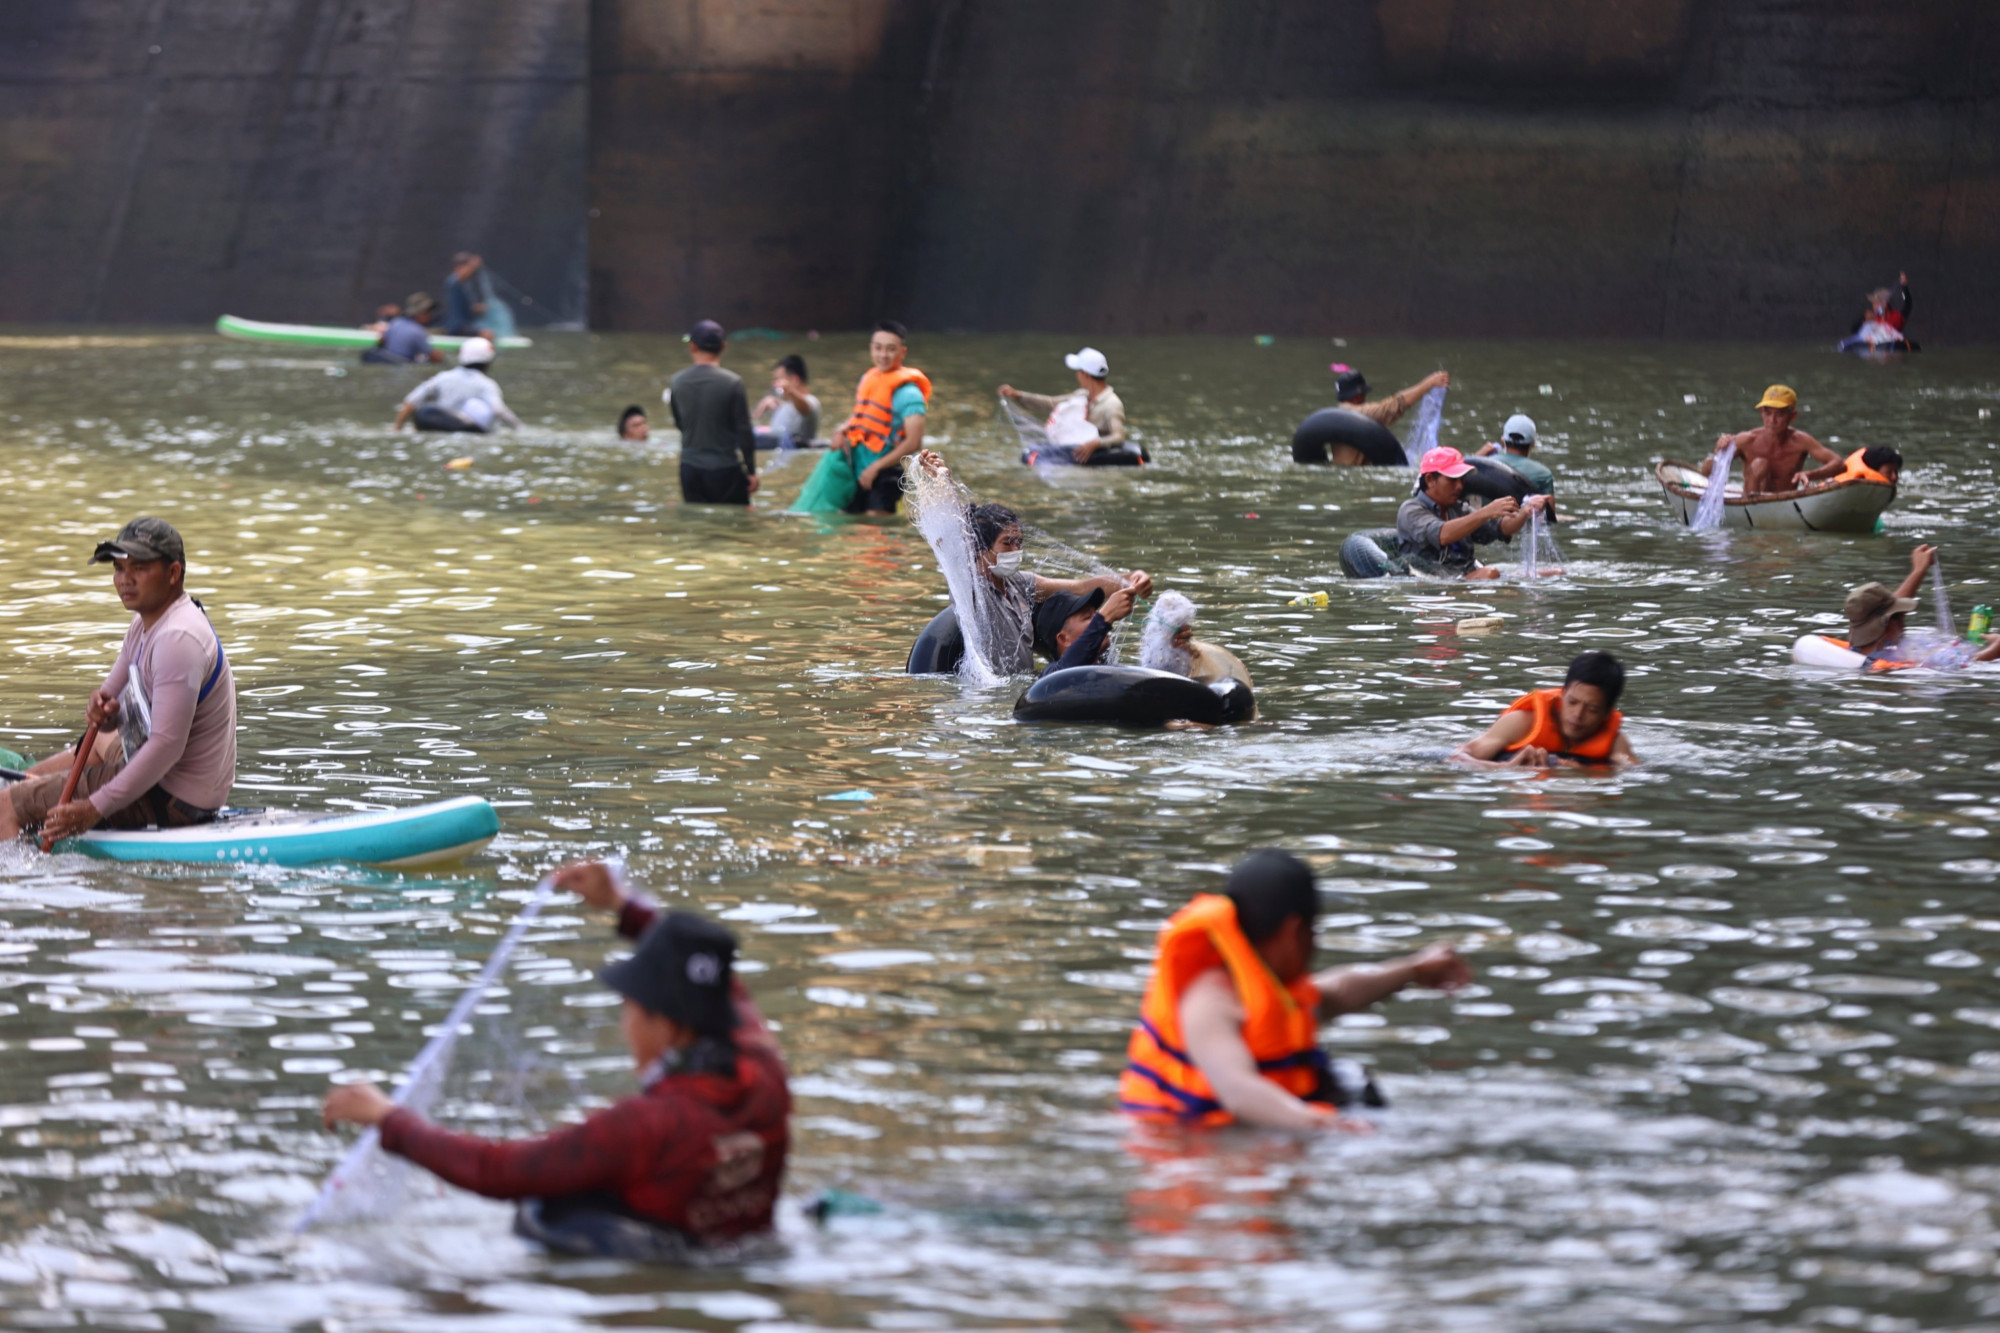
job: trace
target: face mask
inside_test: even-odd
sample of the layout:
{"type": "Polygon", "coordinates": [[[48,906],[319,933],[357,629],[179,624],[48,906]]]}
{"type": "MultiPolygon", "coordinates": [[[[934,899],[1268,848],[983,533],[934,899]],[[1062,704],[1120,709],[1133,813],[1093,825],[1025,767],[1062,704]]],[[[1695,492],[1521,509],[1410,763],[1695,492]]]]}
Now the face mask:
{"type": "Polygon", "coordinates": [[[994,560],[994,567],[1001,575],[1011,575],[1017,572],[1021,567],[1025,552],[1017,550],[1008,552],[996,553],[994,560]]]}

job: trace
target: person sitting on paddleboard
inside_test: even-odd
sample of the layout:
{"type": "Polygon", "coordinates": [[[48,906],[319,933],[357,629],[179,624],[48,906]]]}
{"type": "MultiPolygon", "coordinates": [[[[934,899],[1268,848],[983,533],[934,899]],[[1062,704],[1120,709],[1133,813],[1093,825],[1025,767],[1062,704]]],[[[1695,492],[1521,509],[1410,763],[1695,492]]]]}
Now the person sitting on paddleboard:
{"type": "Polygon", "coordinates": [[[87,720],[102,729],[70,801],[58,804],[74,759],[67,751],[39,762],[0,799],[0,840],[39,826],[50,840],[80,835],[94,827],[128,829],[183,827],[212,821],[233,787],[236,761],[236,705],[233,677],[219,638],[201,607],[184,592],[186,557],[181,535],[162,519],[141,516],[128,523],[112,540],[97,544],[90,563],[111,562],[118,599],[134,615],[110,673],[89,699],[87,720]]]}
{"type": "Polygon", "coordinates": [[[1253,852],[1231,871],[1222,894],[1200,894],[1169,920],[1158,941],[1155,966],[1128,1047],[1128,1065],[1118,1087],[1121,1111],[1144,1120],[1208,1126],[1235,1122],[1288,1130],[1360,1127],[1338,1113],[1352,1096],[1317,1043],[1318,1024],[1328,1017],[1363,1009],[1410,986],[1456,991],[1472,981],[1470,968],[1451,947],[1438,944],[1397,960],[1311,972],[1318,893],[1310,867],[1287,852],[1267,849],[1253,852]]]}
{"type": "Polygon", "coordinates": [[[1808,475],[1800,470],[1808,454],[1822,464],[1842,463],[1841,457],[1811,436],[1792,427],[1798,415],[1797,394],[1788,386],[1776,384],[1769,386],[1757,406],[1765,424],[1751,431],[1719,436],[1711,456],[1700,465],[1701,474],[1708,477],[1724,448],[1733,444],[1744,469],[1744,496],[1779,493],[1807,483],[1808,475]]]}
{"type": "Polygon", "coordinates": [[[431,346],[427,327],[435,317],[436,303],[425,291],[412,294],[381,331],[377,345],[364,351],[360,359],[365,364],[402,365],[442,361],[442,354],[431,346]]]}
{"type": "Polygon", "coordinates": [[[496,354],[493,343],[482,337],[472,337],[460,345],[458,366],[433,376],[412,390],[399,406],[391,429],[400,430],[413,419],[418,431],[488,433],[496,421],[518,429],[520,420],[506,405],[500,387],[490,374],[496,354]]]}
{"type": "Polygon", "coordinates": [[[1889,446],[1874,446],[1852,452],[1837,462],[1800,474],[1805,483],[1818,483],[1828,481],[1869,480],[1893,485],[1897,483],[1904,460],[1899,450],[1889,446]]]}
{"type": "MultiPolygon", "coordinates": [[[[1894,592],[1875,581],[1851,589],[1842,608],[1850,624],[1846,648],[1863,657],[1862,671],[1921,665],[1921,656],[1906,645],[1906,614],[1919,606],[1916,594],[1937,557],[1936,545],[1919,545],[1912,551],[1910,572],[1894,592]]],[[[2000,634],[1988,634],[1983,646],[1968,660],[1985,662],[2000,659],[2000,634]]]]}
{"type": "Polygon", "coordinates": [[[1530,456],[1537,443],[1537,430],[1535,422],[1525,414],[1517,413],[1508,418],[1504,425],[1500,441],[1486,444],[1476,452],[1478,456],[1491,458],[1523,477],[1537,494],[1553,496],[1554,475],[1549,468],[1530,456]]]}
{"type": "MultiPolygon", "coordinates": [[[[1035,605],[1056,593],[1086,594],[1094,589],[1108,596],[1129,585],[1137,597],[1150,596],[1154,584],[1143,569],[1072,579],[1049,578],[1023,569],[1025,535],[1019,516],[1011,508],[995,503],[982,503],[965,512],[972,543],[971,562],[992,594],[987,638],[996,657],[993,668],[1003,674],[1019,674],[1032,670],[1037,642],[1035,626],[1035,605]]],[[[942,457],[927,449],[917,454],[915,464],[929,476],[948,481],[951,474],[942,457]]],[[[966,608],[958,608],[961,618],[969,613],[966,608]]]]}
{"type": "Polygon", "coordinates": [[[782,1057],[748,991],[734,975],[735,936],[696,913],[662,912],[627,895],[610,866],[582,862],[559,871],[554,882],[592,907],[616,913],[619,934],[639,942],[632,955],[603,969],[599,980],[623,998],[621,1029],[642,1089],[573,1125],[530,1140],[498,1141],[448,1131],[397,1105],[369,1082],[338,1086],[324,1099],[323,1122],[379,1127],[381,1147],[460,1187],[491,1198],[527,1201],[517,1213],[516,1231],[558,1248],[594,1250],[589,1238],[622,1219],[680,1235],[701,1246],[769,1230],[786,1162],[791,1101],[782,1057]]]}
{"type": "Polygon", "coordinates": [[[1165,592],[1153,604],[1142,641],[1140,666],[1169,671],[1209,685],[1232,679],[1254,688],[1246,666],[1228,649],[1194,638],[1193,625],[1198,611],[1193,602],[1178,592],[1165,592]]]}
{"type": "Polygon", "coordinates": [[[1454,761],[1499,767],[1551,768],[1632,764],[1638,762],[1622,732],[1622,714],[1616,708],[1625,683],[1625,668],[1613,655],[1592,650],[1573,659],[1561,689],[1541,689],[1518,698],[1484,734],[1460,746],[1452,755],[1454,761]]]}
{"type": "Polygon", "coordinates": [[[1417,493],[1399,507],[1396,529],[1403,554],[1415,571],[1437,575],[1459,575],[1469,579],[1499,578],[1499,570],[1478,564],[1473,546],[1507,542],[1527,524],[1532,512],[1546,508],[1549,497],[1537,495],[1524,502],[1504,496],[1475,509],[1462,502],[1464,478],[1473,470],[1456,448],[1440,447],[1428,451],[1420,461],[1417,493]]]}
{"type": "Polygon", "coordinates": [[[1118,394],[1108,385],[1108,358],[1095,348],[1085,347],[1064,357],[1066,367],[1075,373],[1078,389],[1067,395],[1047,396],[1021,391],[1006,383],[998,388],[999,395],[1046,419],[1054,415],[1065,403],[1074,405],[1069,410],[1080,410],[1083,419],[1097,431],[1097,439],[1069,446],[1071,462],[1082,465],[1099,450],[1118,447],[1126,442],[1125,408],[1118,394]]]}
{"type": "Polygon", "coordinates": [[[1036,647],[1052,659],[1041,674],[1045,676],[1059,670],[1100,664],[1109,644],[1110,626],[1130,615],[1134,605],[1134,588],[1126,583],[1107,595],[1102,588],[1094,587],[1082,592],[1054,591],[1036,607],[1034,617],[1036,647]]]}

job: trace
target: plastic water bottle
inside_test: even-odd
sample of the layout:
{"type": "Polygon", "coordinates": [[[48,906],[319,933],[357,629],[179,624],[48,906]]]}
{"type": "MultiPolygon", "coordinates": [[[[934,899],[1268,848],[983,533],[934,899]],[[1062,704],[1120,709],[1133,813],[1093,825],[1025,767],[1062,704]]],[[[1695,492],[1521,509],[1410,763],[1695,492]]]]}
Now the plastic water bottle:
{"type": "Polygon", "coordinates": [[[1324,609],[1330,605],[1330,595],[1323,590],[1300,596],[1290,600],[1288,605],[1294,607],[1312,607],[1324,609]]]}
{"type": "Polygon", "coordinates": [[[1992,607],[1985,605],[1978,605],[1972,610],[1967,629],[1967,640],[1974,644],[1982,644],[1992,627],[1992,607]]]}

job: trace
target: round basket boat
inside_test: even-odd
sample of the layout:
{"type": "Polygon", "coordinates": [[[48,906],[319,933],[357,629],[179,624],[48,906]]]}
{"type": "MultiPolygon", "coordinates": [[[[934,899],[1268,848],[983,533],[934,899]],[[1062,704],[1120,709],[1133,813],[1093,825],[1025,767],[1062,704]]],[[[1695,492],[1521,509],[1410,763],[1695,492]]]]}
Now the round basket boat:
{"type": "MultiPolygon", "coordinates": [[[[1879,517],[1896,496],[1894,484],[1858,479],[1830,481],[1783,492],[1760,494],[1751,500],[1743,498],[1737,485],[1726,490],[1721,527],[1732,529],[1808,531],[1866,533],[1874,531],[1879,517]]],[[[1691,525],[1710,480],[1694,466],[1676,459],[1658,462],[1655,472],[1671,510],[1683,525],[1691,525]]]]}

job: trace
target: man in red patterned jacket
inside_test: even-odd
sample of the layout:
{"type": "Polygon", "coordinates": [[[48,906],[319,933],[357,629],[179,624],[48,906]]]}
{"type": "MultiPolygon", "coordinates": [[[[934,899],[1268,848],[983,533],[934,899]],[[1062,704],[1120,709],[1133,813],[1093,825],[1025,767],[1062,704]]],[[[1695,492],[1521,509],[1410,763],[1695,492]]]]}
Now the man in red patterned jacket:
{"type": "Polygon", "coordinates": [[[449,1132],[394,1104],[370,1083],[345,1084],[328,1095],[323,1114],[328,1129],[340,1122],[379,1126],[381,1146],[461,1187],[491,1198],[523,1200],[516,1229],[557,1249],[661,1258],[678,1244],[709,1245],[770,1229],[787,1153],[790,1100],[783,1060],[748,992],[733,976],[734,935],[692,912],[664,913],[626,895],[610,867],[584,862],[558,872],[556,886],[577,893],[589,906],[617,912],[619,934],[640,941],[632,956],[603,969],[601,981],[624,998],[621,1027],[639,1073],[642,1090],[572,1126],[532,1140],[498,1141],[449,1132]]]}

